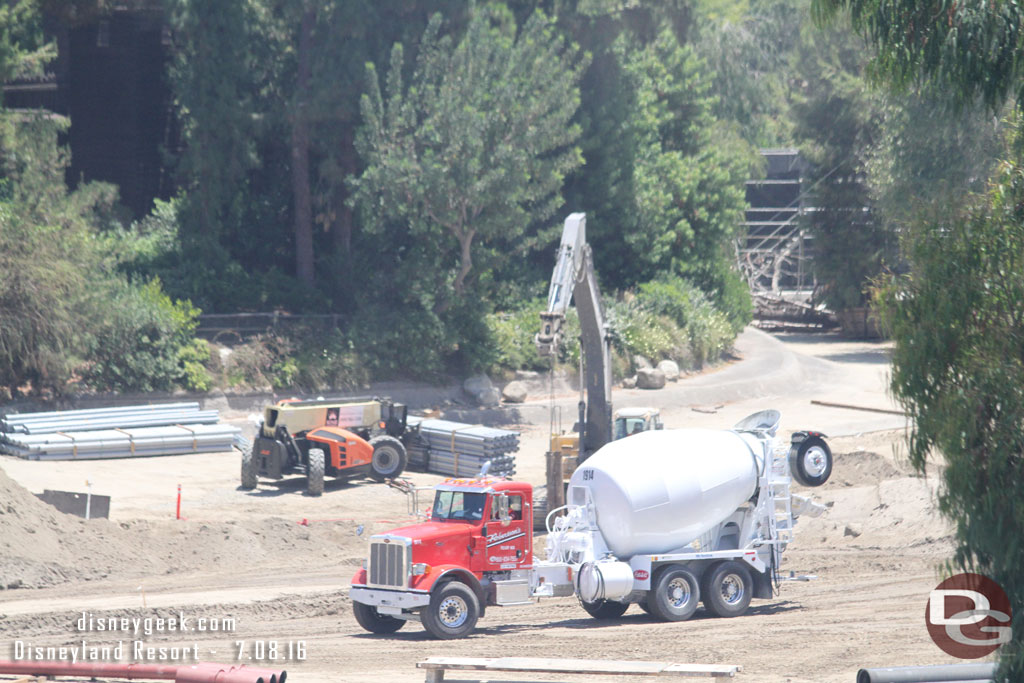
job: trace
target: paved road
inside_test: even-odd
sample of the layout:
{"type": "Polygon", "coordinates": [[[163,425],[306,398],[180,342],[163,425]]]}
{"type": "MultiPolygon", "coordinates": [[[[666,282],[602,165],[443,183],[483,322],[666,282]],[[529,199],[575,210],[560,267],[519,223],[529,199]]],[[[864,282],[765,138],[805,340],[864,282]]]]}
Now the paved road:
{"type": "MultiPolygon", "coordinates": [[[[830,334],[768,334],[749,327],[737,339],[735,350],[738,359],[707,373],[686,377],[662,390],[614,389],[613,396],[614,407],[655,406],[662,410],[664,420],[669,427],[727,427],[759,409],[773,408],[782,411],[782,430],[816,429],[832,436],[851,436],[866,432],[904,428],[907,420],[900,415],[816,405],[811,400],[892,411],[900,410],[887,394],[889,367],[889,343],[852,341],[830,334]]],[[[519,408],[520,417],[527,422],[540,425],[548,421],[550,399],[538,397],[519,408]]],[[[563,427],[569,428],[575,416],[576,398],[563,394],[555,402],[562,412],[563,427]]]]}

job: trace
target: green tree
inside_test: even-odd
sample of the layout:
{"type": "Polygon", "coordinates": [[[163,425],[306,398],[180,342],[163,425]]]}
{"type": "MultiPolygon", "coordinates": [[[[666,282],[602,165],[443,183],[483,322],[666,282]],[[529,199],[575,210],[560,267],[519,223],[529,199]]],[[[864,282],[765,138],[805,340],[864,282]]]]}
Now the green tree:
{"type": "Polygon", "coordinates": [[[168,283],[179,296],[189,296],[206,305],[240,304],[249,282],[237,261],[237,246],[259,238],[245,228],[252,199],[250,172],[257,166],[260,125],[267,123],[259,107],[260,86],[267,79],[255,52],[265,44],[259,40],[257,5],[246,0],[228,0],[212,3],[189,0],[168,0],[169,18],[179,42],[169,76],[182,123],[185,148],[176,166],[184,198],[179,211],[181,248],[180,261],[165,274],[168,283]]]}
{"type": "Polygon", "coordinates": [[[27,383],[35,391],[60,388],[69,375],[81,346],[83,332],[78,324],[78,311],[87,288],[86,272],[88,247],[73,216],[63,215],[60,209],[65,203],[62,174],[67,158],[56,149],[56,135],[67,128],[67,122],[36,115],[15,120],[6,113],[12,128],[2,147],[5,196],[0,203],[0,384],[15,396],[27,383]]]}
{"type": "Polygon", "coordinates": [[[815,209],[809,219],[814,241],[814,269],[825,303],[835,311],[862,306],[868,301],[869,281],[898,259],[895,235],[886,228],[871,200],[867,175],[867,155],[879,133],[881,105],[867,87],[860,70],[866,53],[860,40],[840,30],[807,35],[801,45],[798,70],[803,86],[797,94],[793,109],[796,121],[796,133],[803,141],[801,151],[816,166],[810,177],[812,192],[808,201],[815,209]]]}
{"type": "Polygon", "coordinates": [[[940,510],[955,523],[957,549],[952,564],[991,576],[1008,592],[1014,613],[1013,640],[1001,649],[999,681],[1024,680],[1024,603],[1024,509],[1015,488],[1024,476],[1024,294],[1024,128],[1019,117],[1013,121],[1013,141],[987,192],[958,213],[943,211],[917,223],[907,242],[910,273],[885,280],[876,295],[885,323],[897,341],[893,356],[892,391],[914,421],[908,449],[911,461],[920,471],[939,452],[945,461],[938,501],[940,510]]]}
{"type": "Polygon", "coordinates": [[[671,270],[698,283],[740,327],[750,318],[750,298],[734,267],[733,239],[741,221],[744,205],[743,184],[753,160],[753,151],[735,132],[735,125],[715,117],[719,102],[712,91],[716,76],[695,47],[694,10],[690,2],[638,3],[608,1],[559,4],[559,24],[593,56],[582,81],[581,144],[586,163],[567,183],[567,205],[588,214],[588,237],[593,246],[597,272],[607,289],[626,289],[671,270]]]}
{"type": "Polygon", "coordinates": [[[1009,95],[1021,100],[1024,95],[1024,65],[1018,56],[1024,48],[1024,7],[1014,2],[969,3],[947,0],[812,0],[816,16],[823,22],[835,17],[843,10],[848,10],[855,29],[867,37],[876,50],[871,72],[878,80],[903,88],[921,80],[929,80],[947,90],[963,104],[979,97],[994,109],[1009,95]]]}
{"type": "Polygon", "coordinates": [[[732,11],[723,13],[719,5],[705,1],[697,3],[699,36],[695,46],[715,74],[712,86],[715,97],[714,113],[721,120],[735,122],[738,132],[749,142],[760,147],[778,147],[792,144],[793,122],[789,111],[793,61],[799,46],[801,29],[807,15],[809,3],[804,0],[755,0],[746,7],[744,2],[727,5],[732,11]]]}
{"type": "Polygon", "coordinates": [[[916,90],[905,93],[887,95],[881,98],[879,132],[866,156],[867,175],[872,198],[881,211],[882,217],[893,228],[912,223],[919,212],[936,205],[958,206],[963,204],[965,195],[984,191],[1001,151],[1003,127],[999,118],[983,108],[956,108],[946,94],[925,90],[916,90]]]}
{"type": "MultiPolygon", "coordinates": [[[[469,289],[487,282],[490,270],[532,246],[537,227],[545,225],[562,203],[561,189],[565,176],[583,161],[575,144],[580,128],[571,122],[579,101],[577,83],[581,68],[573,50],[567,48],[542,13],[532,15],[518,33],[509,13],[477,8],[460,42],[441,34],[442,16],[434,15],[421,41],[417,61],[408,88],[403,81],[404,53],[401,43],[394,47],[383,95],[374,65],[368,66],[368,92],[362,99],[363,124],[356,144],[367,168],[353,181],[355,205],[361,210],[364,232],[406,241],[410,252],[431,252],[437,274],[427,288],[434,312],[444,312],[464,297],[469,289]]],[[[405,272],[398,278],[418,281],[423,272],[405,272]]]]}

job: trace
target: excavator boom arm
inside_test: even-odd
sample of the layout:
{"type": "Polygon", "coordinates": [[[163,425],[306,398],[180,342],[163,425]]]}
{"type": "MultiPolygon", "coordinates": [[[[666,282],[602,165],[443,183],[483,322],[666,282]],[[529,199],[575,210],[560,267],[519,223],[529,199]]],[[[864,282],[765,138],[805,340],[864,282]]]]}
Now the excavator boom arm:
{"type": "Polygon", "coordinates": [[[593,265],[590,248],[586,241],[584,213],[572,213],[566,219],[549,290],[547,310],[541,314],[541,330],[534,339],[541,356],[554,356],[560,343],[562,328],[570,302],[574,300],[580,320],[582,353],[584,364],[583,372],[587,395],[585,426],[582,436],[581,460],[611,440],[611,379],[610,342],[601,303],[601,298],[593,265]]]}

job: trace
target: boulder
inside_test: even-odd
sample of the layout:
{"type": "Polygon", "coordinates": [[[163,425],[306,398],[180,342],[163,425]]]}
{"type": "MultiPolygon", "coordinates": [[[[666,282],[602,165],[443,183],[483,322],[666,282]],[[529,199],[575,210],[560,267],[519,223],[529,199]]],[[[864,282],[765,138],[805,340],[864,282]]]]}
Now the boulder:
{"type": "Polygon", "coordinates": [[[622,388],[629,389],[635,388],[637,385],[637,375],[632,376],[623,379],[621,383],[622,388]]]}
{"type": "Polygon", "coordinates": [[[657,368],[663,372],[667,381],[675,382],[679,379],[680,371],[678,364],[672,360],[666,359],[658,363],[657,368]]]}
{"type": "Polygon", "coordinates": [[[637,387],[641,389],[660,389],[664,387],[666,383],[666,378],[664,373],[660,370],[656,368],[639,368],[637,375],[637,387]]]}
{"type": "Polygon", "coordinates": [[[463,386],[464,391],[476,401],[479,405],[488,406],[495,406],[499,404],[501,394],[486,375],[478,375],[469,378],[464,381],[463,386]]]}
{"type": "Polygon", "coordinates": [[[502,397],[506,402],[513,403],[522,403],[526,400],[528,393],[526,385],[520,381],[511,381],[502,390],[502,397]]]}

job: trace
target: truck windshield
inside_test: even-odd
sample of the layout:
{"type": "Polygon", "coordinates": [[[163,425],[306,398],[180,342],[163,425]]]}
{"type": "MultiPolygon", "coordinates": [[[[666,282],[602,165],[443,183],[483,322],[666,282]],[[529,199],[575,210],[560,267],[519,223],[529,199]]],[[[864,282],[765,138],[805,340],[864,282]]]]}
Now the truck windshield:
{"type": "Polygon", "coordinates": [[[455,520],[478,521],[482,519],[487,494],[456,491],[437,491],[433,508],[432,520],[455,520]]]}
{"type": "Polygon", "coordinates": [[[613,440],[617,440],[639,432],[644,431],[645,422],[644,418],[620,418],[615,419],[613,440]]]}

